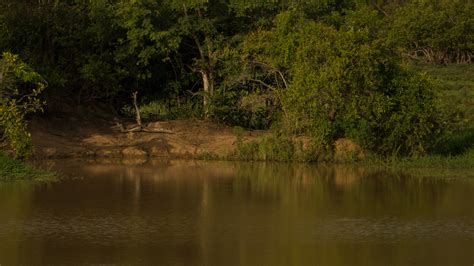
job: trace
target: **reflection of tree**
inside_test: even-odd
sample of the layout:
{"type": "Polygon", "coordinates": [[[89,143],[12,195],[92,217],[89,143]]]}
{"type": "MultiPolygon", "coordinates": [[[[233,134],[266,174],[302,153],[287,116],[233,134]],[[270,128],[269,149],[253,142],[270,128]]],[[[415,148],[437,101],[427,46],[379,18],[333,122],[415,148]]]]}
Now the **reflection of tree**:
{"type": "Polygon", "coordinates": [[[417,216],[424,212],[429,212],[436,211],[436,206],[438,206],[445,196],[448,185],[446,179],[414,177],[408,175],[383,171],[371,172],[361,178],[356,189],[360,191],[358,198],[361,203],[372,206],[368,211],[372,212],[376,211],[385,213],[387,209],[392,209],[398,213],[402,213],[409,216],[417,216]]]}
{"type": "Polygon", "coordinates": [[[445,179],[414,177],[383,170],[371,170],[353,166],[335,165],[308,166],[304,165],[267,164],[249,164],[237,168],[237,178],[234,182],[234,192],[263,200],[278,200],[295,208],[301,208],[305,205],[311,206],[312,211],[337,212],[344,214],[368,214],[373,215],[378,212],[383,213],[392,209],[396,214],[401,210],[415,214],[419,213],[419,209],[432,210],[443,198],[448,186],[445,179]]]}
{"type": "MultiPolygon", "coordinates": [[[[107,258],[113,258],[112,262],[133,262],[133,258],[158,260],[164,264],[175,264],[177,260],[191,265],[200,260],[205,265],[227,265],[228,258],[236,259],[235,264],[288,265],[302,265],[312,261],[335,265],[345,265],[349,263],[341,254],[355,252],[340,242],[357,240],[365,234],[375,237],[384,237],[386,216],[394,215],[388,227],[393,233],[423,216],[435,221],[438,217],[464,217],[472,212],[472,191],[474,182],[450,182],[446,179],[416,178],[381,170],[373,170],[350,166],[256,163],[239,163],[168,161],[155,161],[144,164],[132,165],[120,165],[112,163],[60,163],[54,166],[84,179],[67,179],[52,185],[50,189],[22,189],[0,185],[0,223],[9,218],[36,216],[38,210],[47,215],[38,220],[55,226],[36,225],[49,231],[38,234],[30,246],[35,248],[37,256],[60,258],[70,252],[81,253],[85,262],[92,258],[101,256],[104,246],[108,249],[107,258]],[[52,237],[58,235],[67,241],[63,243],[52,237]]],[[[20,246],[9,246],[0,240],[0,257],[8,252],[15,258],[19,256],[20,246]]],[[[363,244],[354,256],[363,259],[371,258],[374,248],[363,244]]],[[[20,241],[30,241],[32,237],[19,231],[10,235],[20,241]]],[[[408,249],[397,245],[394,250],[405,256],[408,249]]]]}
{"type": "Polygon", "coordinates": [[[24,235],[21,226],[22,221],[28,217],[31,211],[35,185],[25,182],[20,182],[4,183],[0,182],[0,263],[11,265],[16,265],[21,264],[22,254],[21,243],[17,240],[23,239],[24,235]]]}

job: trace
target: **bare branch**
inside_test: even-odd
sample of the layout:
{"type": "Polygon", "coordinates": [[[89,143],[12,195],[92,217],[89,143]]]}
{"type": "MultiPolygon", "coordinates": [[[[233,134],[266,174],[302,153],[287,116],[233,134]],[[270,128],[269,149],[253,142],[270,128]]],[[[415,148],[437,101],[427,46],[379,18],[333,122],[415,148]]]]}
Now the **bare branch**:
{"type": "Polygon", "coordinates": [[[137,103],[137,99],[138,91],[135,91],[132,95],[134,107],[135,107],[136,115],[136,121],[139,127],[142,128],[141,116],[140,115],[140,110],[137,103]]]}
{"type": "Polygon", "coordinates": [[[248,79],[248,81],[249,81],[261,84],[262,85],[265,87],[275,91],[276,89],[270,85],[260,80],[256,79],[248,79]]]}

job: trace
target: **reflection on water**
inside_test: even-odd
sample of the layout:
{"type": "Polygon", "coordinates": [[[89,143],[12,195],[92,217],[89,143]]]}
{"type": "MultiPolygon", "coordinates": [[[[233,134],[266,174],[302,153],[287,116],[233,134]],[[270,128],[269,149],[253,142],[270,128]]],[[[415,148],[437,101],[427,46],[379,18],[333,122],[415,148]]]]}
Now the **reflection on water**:
{"type": "Polygon", "coordinates": [[[344,166],[320,166],[250,163],[188,162],[182,161],[142,163],[130,160],[125,164],[101,163],[79,163],[71,161],[55,161],[51,166],[71,177],[57,183],[35,186],[23,183],[0,183],[0,264],[109,263],[141,264],[151,263],[189,265],[402,265],[412,264],[433,265],[472,265],[474,261],[474,183],[472,179],[415,178],[404,175],[344,166]]]}

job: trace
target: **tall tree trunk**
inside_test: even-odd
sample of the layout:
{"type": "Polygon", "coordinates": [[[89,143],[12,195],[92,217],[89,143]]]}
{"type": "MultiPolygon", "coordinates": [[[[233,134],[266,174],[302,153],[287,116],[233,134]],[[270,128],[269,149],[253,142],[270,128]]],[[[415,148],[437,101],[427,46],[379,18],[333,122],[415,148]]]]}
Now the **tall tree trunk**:
{"type": "MultiPolygon", "coordinates": [[[[209,107],[214,91],[214,82],[213,73],[214,69],[212,61],[213,54],[212,53],[212,44],[208,36],[205,34],[203,42],[202,43],[200,39],[197,34],[193,33],[191,35],[194,41],[199,52],[199,56],[203,64],[198,67],[198,72],[200,72],[202,77],[203,85],[203,93],[204,91],[203,102],[204,114],[205,118],[208,118],[210,109],[209,107]]],[[[183,4],[184,12],[185,17],[189,20],[187,9],[185,4],[183,4]]],[[[202,15],[201,10],[197,9],[197,15],[202,19],[204,18],[203,13],[202,15]]]]}
{"type": "Polygon", "coordinates": [[[203,91],[204,93],[203,98],[204,112],[205,118],[208,118],[210,111],[209,109],[210,105],[210,99],[212,98],[214,89],[214,83],[212,75],[212,73],[204,70],[201,72],[203,83],[203,91]]]}
{"type": "Polygon", "coordinates": [[[138,91],[136,91],[132,94],[133,104],[135,109],[136,115],[136,120],[137,124],[141,131],[142,127],[143,128],[141,119],[140,110],[138,106],[137,99],[138,91]]]}

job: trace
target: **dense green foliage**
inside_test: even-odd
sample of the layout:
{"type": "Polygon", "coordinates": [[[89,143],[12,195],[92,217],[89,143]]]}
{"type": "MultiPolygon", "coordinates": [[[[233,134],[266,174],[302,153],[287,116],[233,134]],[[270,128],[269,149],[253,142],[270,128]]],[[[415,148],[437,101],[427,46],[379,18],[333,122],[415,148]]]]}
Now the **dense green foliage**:
{"type": "Polygon", "coordinates": [[[474,34],[472,34],[474,27],[474,2],[461,0],[442,0],[434,1],[416,0],[409,3],[396,10],[393,18],[392,27],[389,33],[390,40],[397,44],[401,53],[408,57],[418,59],[422,59],[428,62],[442,64],[451,62],[464,63],[471,63],[474,47],[474,34]]]}
{"type": "Polygon", "coordinates": [[[316,22],[312,22],[288,12],[280,14],[277,18],[275,27],[271,30],[258,32],[246,45],[250,48],[253,58],[264,63],[272,69],[281,69],[282,79],[285,87],[279,92],[284,112],[284,119],[292,131],[308,133],[325,143],[330,143],[338,137],[350,137],[372,150],[384,153],[400,153],[404,154],[425,153],[434,139],[438,125],[433,86],[428,78],[401,68],[388,49],[378,40],[371,37],[367,29],[339,29],[316,22]]]}
{"type": "Polygon", "coordinates": [[[43,104],[38,96],[46,87],[45,83],[41,76],[32,70],[25,64],[18,59],[18,57],[9,53],[4,53],[0,59],[0,141],[6,141],[15,152],[17,157],[24,157],[30,154],[32,150],[31,141],[31,137],[27,130],[27,125],[25,117],[27,114],[41,110],[43,104]]]}
{"type": "MultiPolygon", "coordinates": [[[[5,0],[0,3],[0,50],[17,54],[47,80],[49,87],[46,93],[50,102],[68,100],[72,104],[94,101],[107,102],[124,114],[132,114],[130,95],[138,90],[145,119],[207,118],[230,125],[256,129],[275,129],[289,138],[293,135],[304,134],[312,137],[314,146],[324,151],[339,137],[351,138],[368,150],[385,155],[422,155],[441,147],[442,132],[453,132],[454,128],[471,128],[459,119],[454,123],[441,123],[458,115],[439,103],[438,83],[418,69],[406,67],[414,60],[436,64],[470,64],[473,52],[474,8],[472,1],[454,0],[395,0],[373,1],[341,0],[284,1],[150,0],[65,0],[51,1],[5,0]]],[[[24,109],[17,119],[24,120],[24,109]]],[[[19,132],[24,132],[24,126],[19,126],[19,132]]]]}

